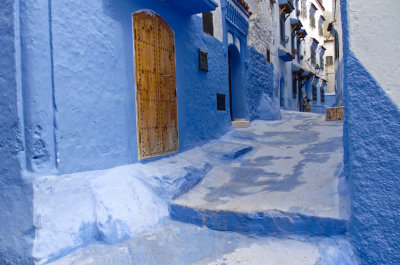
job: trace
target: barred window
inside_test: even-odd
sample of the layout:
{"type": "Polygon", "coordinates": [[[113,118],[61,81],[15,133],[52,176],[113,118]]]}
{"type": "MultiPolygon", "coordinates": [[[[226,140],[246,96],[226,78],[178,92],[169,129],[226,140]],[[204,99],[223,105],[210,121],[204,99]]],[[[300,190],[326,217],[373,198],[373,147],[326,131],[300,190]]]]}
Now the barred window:
{"type": "Polygon", "coordinates": [[[293,80],[292,85],[292,94],[293,98],[296,98],[297,94],[297,77],[296,79],[295,74],[296,73],[292,72],[293,79],[292,82],[293,80]]]}
{"type": "Polygon", "coordinates": [[[307,8],[306,1],[302,0],[301,3],[301,15],[303,18],[307,18],[307,8]]]}
{"type": "Polygon", "coordinates": [[[321,103],[324,103],[325,101],[325,97],[324,90],[325,89],[321,88],[320,89],[321,103]]]}
{"type": "Polygon", "coordinates": [[[285,15],[283,12],[280,16],[280,38],[282,46],[286,47],[285,30],[285,15]]]}
{"type": "Polygon", "coordinates": [[[319,36],[323,36],[324,31],[323,30],[323,24],[321,23],[320,22],[318,26],[319,36]]]}
{"type": "Polygon", "coordinates": [[[324,70],[324,57],[322,56],[320,56],[320,69],[323,70],[324,70]]]}
{"type": "Polygon", "coordinates": [[[311,63],[314,67],[316,64],[316,50],[312,48],[311,49],[311,63]]]}
{"type": "Polygon", "coordinates": [[[312,100],[316,102],[317,100],[317,89],[316,85],[313,85],[312,88],[312,100]]]}
{"type": "Polygon", "coordinates": [[[335,59],[336,61],[339,57],[339,53],[340,49],[339,44],[339,37],[337,32],[335,32],[335,59]]]}
{"type": "Polygon", "coordinates": [[[315,26],[315,14],[311,12],[310,12],[309,16],[310,22],[310,26],[311,28],[315,28],[316,24],[315,26]]]}
{"type": "Polygon", "coordinates": [[[333,65],[333,56],[327,56],[326,59],[327,59],[326,62],[327,65],[333,65]]]}

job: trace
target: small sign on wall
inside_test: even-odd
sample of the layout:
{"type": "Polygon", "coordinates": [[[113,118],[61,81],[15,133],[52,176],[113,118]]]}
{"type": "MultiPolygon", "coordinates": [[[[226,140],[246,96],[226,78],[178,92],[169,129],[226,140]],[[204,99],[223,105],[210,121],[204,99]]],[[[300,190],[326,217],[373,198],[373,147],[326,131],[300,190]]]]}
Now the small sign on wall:
{"type": "Polygon", "coordinates": [[[208,53],[199,49],[199,69],[203,71],[208,72],[208,53]]]}

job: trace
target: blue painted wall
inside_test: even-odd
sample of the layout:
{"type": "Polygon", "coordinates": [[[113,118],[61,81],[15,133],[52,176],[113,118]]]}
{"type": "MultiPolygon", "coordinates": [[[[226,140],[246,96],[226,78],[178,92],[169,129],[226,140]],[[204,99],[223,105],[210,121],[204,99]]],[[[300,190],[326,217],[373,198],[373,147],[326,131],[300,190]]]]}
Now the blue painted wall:
{"type": "Polygon", "coordinates": [[[343,63],[344,67],[344,78],[345,120],[344,124],[345,176],[350,179],[352,198],[352,215],[349,227],[349,235],[362,264],[400,264],[400,232],[399,228],[400,212],[400,140],[399,136],[400,126],[400,109],[389,97],[379,84],[349,49],[349,35],[347,15],[347,0],[341,0],[344,53],[343,63]]]}
{"type": "Polygon", "coordinates": [[[265,94],[272,98],[274,97],[273,92],[273,82],[274,68],[273,64],[268,64],[265,56],[252,47],[248,47],[248,52],[249,56],[248,61],[247,88],[247,93],[248,111],[251,121],[257,118],[260,101],[262,94],[265,94]]]}
{"type": "Polygon", "coordinates": [[[46,3],[27,0],[21,9],[22,37],[24,106],[26,106],[24,115],[27,131],[27,158],[29,169],[44,174],[53,172],[66,173],[88,170],[108,168],[137,161],[137,150],[134,63],[132,28],[132,13],[142,9],[151,9],[165,19],[175,33],[179,133],[180,137],[180,150],[186,150],[223,134],[230,126],[230,118],[229,111],[219,113],[216,108],[216,93],[228,94],[228,84],[227,51],[218,40],[202,32],[202,18],[182,14],[169,3],[154,0],[138,1],[107,0],[50,2],[50,6],[46,3]],[[209,73],[198,71],[198,48],[208,51],[209,73]]]}
{"type": "Polygon", "coordinates": [[[18,26],[14,21],[17,21],[16,12],[18,5],[11,0],[4,0],[0,2],[0,114],[0,218],[0,264],[31,264],[33,230],[32,199],[32,190],[30,186],[26,184],[21,174],[24,167],[20,162],[20,158],[23,157],[23,130],[18,115],[19,111],[17,102],[19,97],[17,88],[18,84],[17,57],[15,42],[15,32],[18,26]]]}
{"type": "Polygon", "coordinates": [[[325,107],[329,108],[330,107],[336,107],[336,94],[325,94],[325,107]]]}

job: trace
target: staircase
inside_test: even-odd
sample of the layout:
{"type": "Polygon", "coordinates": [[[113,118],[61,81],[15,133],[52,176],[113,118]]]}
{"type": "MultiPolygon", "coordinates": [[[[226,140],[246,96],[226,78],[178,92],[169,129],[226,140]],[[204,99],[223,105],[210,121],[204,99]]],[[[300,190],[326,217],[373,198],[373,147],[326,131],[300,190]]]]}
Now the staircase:
{"type": "MultiPolygon", "coordinates": [[[[166,219],[158,226],[132,240],[112,245],[92,244],[52,263],[53,265],[70,264],[114,264],[169,264],[173,265],[186,264],[227,264],[273,265],[278,264],[303,265],[310,264],[358,264],[351,246],[345,236],[349,213],[349,195],[343,171],[342,121],[326,122],[324,115],[283,111],[283,121],[254,121],[251,127],[233,130],[218,140],[193,151],[194,155],[182,153],[185,159],[208,164],[207,169],[198,184],[171,199],[169,210],[172,220],[166,219]]],[[[177,164],[181,163],[178,155],[175,159],[177,164]]]]}

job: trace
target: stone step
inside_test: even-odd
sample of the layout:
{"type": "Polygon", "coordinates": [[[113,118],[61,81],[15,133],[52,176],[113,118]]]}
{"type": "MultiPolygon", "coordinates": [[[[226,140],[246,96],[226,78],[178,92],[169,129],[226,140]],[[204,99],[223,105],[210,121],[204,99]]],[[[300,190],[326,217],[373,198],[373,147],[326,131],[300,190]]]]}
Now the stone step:
{"type": "Polygon", "coordinates": [[[244,264],[259,265],[274,265],[279,264],[302,265],[312,265],[316,264],[329,265],[346,265],[357,264],[354,256],[352,247],[344,237],[319,238],[297,237],[280,238],[270,237],[249,237],[235,233],[214,231],[206,228],[172,221],[167,221],[166,223],[150,231],[135,239],[112,245],[94,244],[78,250],[50,264],[55,265],[144,265],[187,265],[191,264],[196,265],[219,265],[223,264],[228,265],[244,264]]]}
{"type": "Polygon", "coordinates": [[[324,116],[312,114],[300,114],[289,112],[282,112],[283,120],[271,122],[257,120],[252,123],[252,127],[235,130],[236,134],[231,134],[229,139],[231,143],[239,143],[244,146],[252,146],[252,149],[228,163],[220,163],[212,168],[199,183],[186,193],[172,201],[169,208],[171,217],[177,220],[223,231],[232,231],[252,235],[284,235],[291,234],[317,236],[341,235],[345,233],[350,211],[348,184],[343,173],[343,161],[342,122],[326,122],[324,116]]]}
{"type": "Polygon", "coordinates": [[[254,212],[250,213],[219,211],[207,209],[199,209],[187,207],[173,203],[170,207],[170,214],[172,218],[179,221],[207,227],[219,231],[231,231],[252,236],[275,236],[296,235],[319,236],[324,236],[341,235],[346,233],[347,220],[324,217],[313,216],[309,216],[297,213],[288,213],[277,211],[254,212]]]}
{"type": "Polygon", "coordinates": [[[233,121],[232,122],[232,127],[235,128],[246,128],[250,127],[250,121],[248,121],[244,119],[238,119],[233,121]]]}

